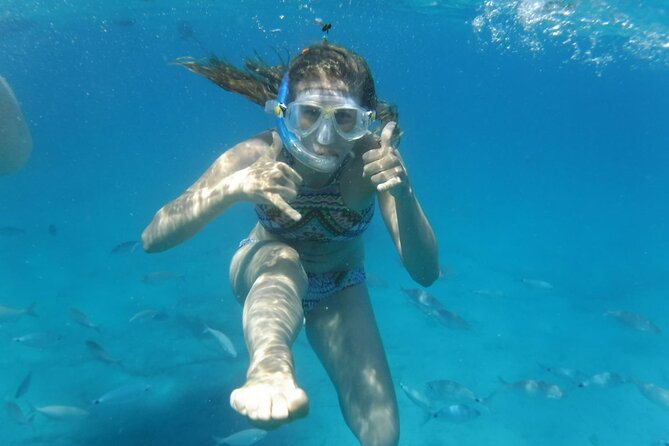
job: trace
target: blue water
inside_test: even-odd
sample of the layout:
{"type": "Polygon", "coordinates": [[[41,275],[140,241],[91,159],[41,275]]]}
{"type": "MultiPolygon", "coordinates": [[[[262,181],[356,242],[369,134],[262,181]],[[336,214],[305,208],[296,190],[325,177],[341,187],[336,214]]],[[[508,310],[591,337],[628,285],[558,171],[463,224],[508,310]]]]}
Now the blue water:
{"type": "MultiPolygon", "coordinates": [[[[669,284],[669,124],[669,15],[660,1],[458,1],[344,2],[318,1],[172,2],[131,0],[115,6],[90,6],[82,2],[4,2],[0,18],[0,72],[14,88],[33,136],[34,154],[23,172],[0,179],[0,228],[18,228],[24,232],[0,235],[0,305],[21,308],[34,303],[38,317],[3,323],[0,330],[0,396],[30,414],[30,407],[58,404],[88,408],[92,400],[123,384],[146,381],[150,391],[114,405],[90,407],[91,415],[79,421],[57,422],[36,414],[30,426],[20,425],[4,411],[0,417],[0,445],[209,445],[213,440],[250,426],[227,405],[230,391],[243,382],[247,357],[229,360],[196,328],[202,320],[228,334],[242,352],[241,311],[230,291],[226,272],[230,257],[255,220],[250,206],[237,206],[186,243],[160,255],[146,255],[140,249],[111,253],[120,242],[137,240],[157,209],[187,188],[226,147],[273,125],[258,107],[169,62],[180,56],[205,57],[209,51],[238,64],[255,51],[271,63],[323,37],[315,18],[333,23],[329,38],[366,56],[373,71],[379,96],[398,104],[403,135],[401,149],[416,191],[438,237],[444,277],[427,290],[445,306],[469,321],[472,330],[460,331],[443,326],[411,304],[400,288],[417,287],[403,270],[379,216],[366,236],[372,298],[399,396],[402,445],[652,445],[669,438],[669,410],[645,398],[632,383],[606,388],[580,388],[538,365],[576,369],[589,375],[609,371],[669,389],[669,284]],[[456,380],[482,395],[496,393],[478,419],[458,424],[436,419],[424,424],[422,411],[399,388],[400,381],[418,389],[435,378],[456,380]],[[566,396],[556,401],[502,388],[499,378],[512,382],[538,378],[564,387],[566,396]],[[664,331],[660,334],[637,330],[602,314],[616,309],[641,314],[664,331]],[[123,367],[97,361],[86,349],[84,341],[93,340],[123,362],[123,367]],[[168,319],[128,322],[134,313],[147,308],[164,310],[168,319]],[[50,334],[45,345],[25,346],[12,339],[34,332],[50,334]],[[69,313],[74,306],[100,326],[100,332],[78,325],[69,313]],[[29,371],[33,374],[27,393],[14,401],[16,388],[29,371]],[[169,272],[172,277],[150,284],[141,279],[157,272],[169,272]]],[[[298,379],[311,398],[310,416],[269,434],[259,445],[357,445],[342,419],[334,391],[303,336],[295,344],[298,379]]]]}

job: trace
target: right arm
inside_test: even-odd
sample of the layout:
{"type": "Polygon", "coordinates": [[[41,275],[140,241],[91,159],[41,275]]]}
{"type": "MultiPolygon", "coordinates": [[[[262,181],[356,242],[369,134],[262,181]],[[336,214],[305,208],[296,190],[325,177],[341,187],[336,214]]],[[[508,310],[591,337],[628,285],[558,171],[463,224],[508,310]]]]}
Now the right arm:
{"type": "Polygon", "coordinates": [[[269,202],[289,213],[294,211],[283,199],[289,200],[301,179],[290,167],[274,160],[282,143],[275,132],[267,132],[236,145],[221,155],[199,179],[180,196],[162,207],[142,234],[143,248],[148,252],[159,252],[169,249],[190,238],[233,204],[240,201],[269,202]]]}

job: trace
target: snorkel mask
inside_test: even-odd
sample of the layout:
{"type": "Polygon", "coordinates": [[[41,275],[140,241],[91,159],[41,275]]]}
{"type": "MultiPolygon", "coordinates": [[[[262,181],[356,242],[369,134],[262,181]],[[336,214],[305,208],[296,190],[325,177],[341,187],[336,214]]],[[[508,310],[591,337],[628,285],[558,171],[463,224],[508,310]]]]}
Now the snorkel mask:
{"type": "Polygon", "coordinates": [[[317,142],[325,145],[331,143],[334,136],[333,131],[347,141],[352,141],[362,138],[368,131],[369,126],[375,118],[375,113],[359,107],[353,99],[342,97],[338,104],[330,107],[324,106],[318,101],[319,95],[317,91],[312,93],[307,92],[304,97],[287,104],[288,88],[289,80],[287,71],[283,76],[276,100],[267,101],[265,111],[276,116],[276,124],[278,132],[286,149],[300,162],[318,171],[326,173],[334,172],[342,162],[338,156],[320,155],[315,153],[304,145],[300,139],[317,132],[317,142]]]}

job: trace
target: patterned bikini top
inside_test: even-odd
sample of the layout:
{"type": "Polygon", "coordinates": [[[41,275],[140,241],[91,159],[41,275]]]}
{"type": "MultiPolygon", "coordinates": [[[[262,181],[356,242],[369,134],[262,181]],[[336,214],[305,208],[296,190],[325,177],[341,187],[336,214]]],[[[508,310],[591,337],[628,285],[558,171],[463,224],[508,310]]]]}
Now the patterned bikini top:
{"type": "MultiPolygon", "coordinates": [[[[331,182],[326,186],[319,188],[299,187],[296,199],[289,204],[303,216],[297,222],[284,215],[274,205],[262,204],[256,205],[256,212],[262,226],[271,233],[288,240],[324,242],[348,240],[356,237],[363,233],[368,226],[373,216],[374,210],[374,202],[361,211],[352,210],[345,205],[339,190],[340,176],[344,166],[349,161],[345,161],[335,173],[331,182]]],[[[283,148],[288,164],[292,166],[296,160],[283,148]]]]}

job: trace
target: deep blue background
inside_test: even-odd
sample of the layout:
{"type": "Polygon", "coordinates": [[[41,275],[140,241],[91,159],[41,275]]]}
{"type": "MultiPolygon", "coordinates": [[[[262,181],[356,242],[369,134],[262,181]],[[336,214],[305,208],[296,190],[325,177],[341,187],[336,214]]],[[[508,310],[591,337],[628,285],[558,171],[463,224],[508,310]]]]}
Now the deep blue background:
{"type": "MultiPolygon", "coordinates": [[[[0,304],[21,307],[37,299],[46,314],[77,305],[112,321],[118,300],[126,301],[227,295],[227,260],[254,221],[250,206],[239,206],[184,245],[158,257],[134,253],[131,261],[110,261],[109,252],[119,242],[136,239],[158,208],[188,187],[225,148],[273,124],[260,108],[169,62],[180,56],[206,57],[205,49],[238,64],[255,52],[273,63],[277,52],[294,54],[323,35],[313,18],[333,22],[329,38],[366,56],[373,71],[379,96],[399,105],[403,133],[401,149],[420,200],[437,234],[447,280],[436,283],[433,293],[479,324],[475,342],[445,336],[435,345],[406,346],[398,327],[408,326],[437,343],[423,319],[406,320],[404,310],[382,309],[391,295],[398,309],[404,307],[399,286],[413,286],[395,258],[379,219],[368,237],[369,270],[386,281],[389,288],[373,291],[395,374],[411,381],[455,375],[452,348],[463,348],[461,370],[477,368],[476,383],[488,391],[497,385],[496,377],[506,371],[518,379],[532,376],[538,358],[598,372],[616,366],[668,388],[667,340],[622,328],[600,317],[605,310],[626,309],[649,317],[659,326],[669,328],[669,307],[666,301],[669,266],[669,125],[669,66],[625,51],[622,37],[601,40],[601,50],[614,58],[603,68],[571,58],[570,47],[540,36],[545,50],[535,53],[522,45],[523,29],[511,28],[509,48],[493,43],[486,32],[474,33],[470,23],[480,11],[474,2],[452,14],[420,5],[400,7],[375,1],[364,7],[350,2],[243,2],[238,4],[210,2],[163,3],[135,1],[118,7],[25,5],[10,2],[0,32],[0,72],[14,88],[34,138],[34,153],[28,166],[17,175],[0,179],[0,225],[26,229],[23,237],[0,237],[0,304]],[[189,280],[170,290],[141,287],[142,274],[167,269],[185,273],[189,280]],[[517,285],[522,278],[543,279],[556,287],[550,296],[535,296],[517,285]],[[493,289],[518,300],[503,304],[473,300],[476,291],[493,289]],[[429,365],[414,376],[411,368],[436,356],[448,366],[429,365]],[[193,37],[178,34],[182,20],[193,26],[193,37]],[[50,223],[59,229],[56,238],[47,233],[50,223]],[[491,337],[506,333],[508,344],[491,337]],[[517,328],[531,320],[532,329],[517,328]],[[116,23],[132,19],[131,26],[116,23]]],[[[668,433],[657,408],[630,389],[630,394],[612,394],[611,408],[625,402],[652,412],[643,428],[623,425],[621,433],[606,432],[608,412],[593,433],[608,439],[656,439],[668,433]]],[[[7,361],[16,367],[8,381],[23,373],[21,365],[59,366],[13,349],[7,361]]],[[[571,425],[569,440],[549,435],[540,428],[554,425],[549,421],[528,437],[555,444],[589,438],[571,425]]],[[[509,420],[495,420],[487,431],[483,419],[475,429],[503,439],[493,426],[515,427],[509,420]]],[[[224,323],[242,346],[238,313],[234,313],[224,323]]],[[[665,33],[669,26],[664,16],[655,14],[656,24],[638,23],[665,33]]],[[[325,411],[333,429],[344,429],[328,390],[334,416],[325,411]]],[[[425,444],[441,444],[436,430],[422,429],[425,444]]],[[[3,327],[9,339],[35,327],[3,327]]],[[[238,385],[245,366],[239,363],[229,385],[238,385]]],[[[417,410],[400,394],[404,414],[417,410]]],[[[624,421],[640,418],[640,414],[615,413],[624,421]]],[[[295,431],[288,431],[285,442],[296,443],[295,431]]],[[[49,320],[57,328],[67,316],[49,320]]],[[[453,435],[470,438],[465,429],[453,435]]],[[[508,408],[500,411],[518,421],[508,408]]]]}

